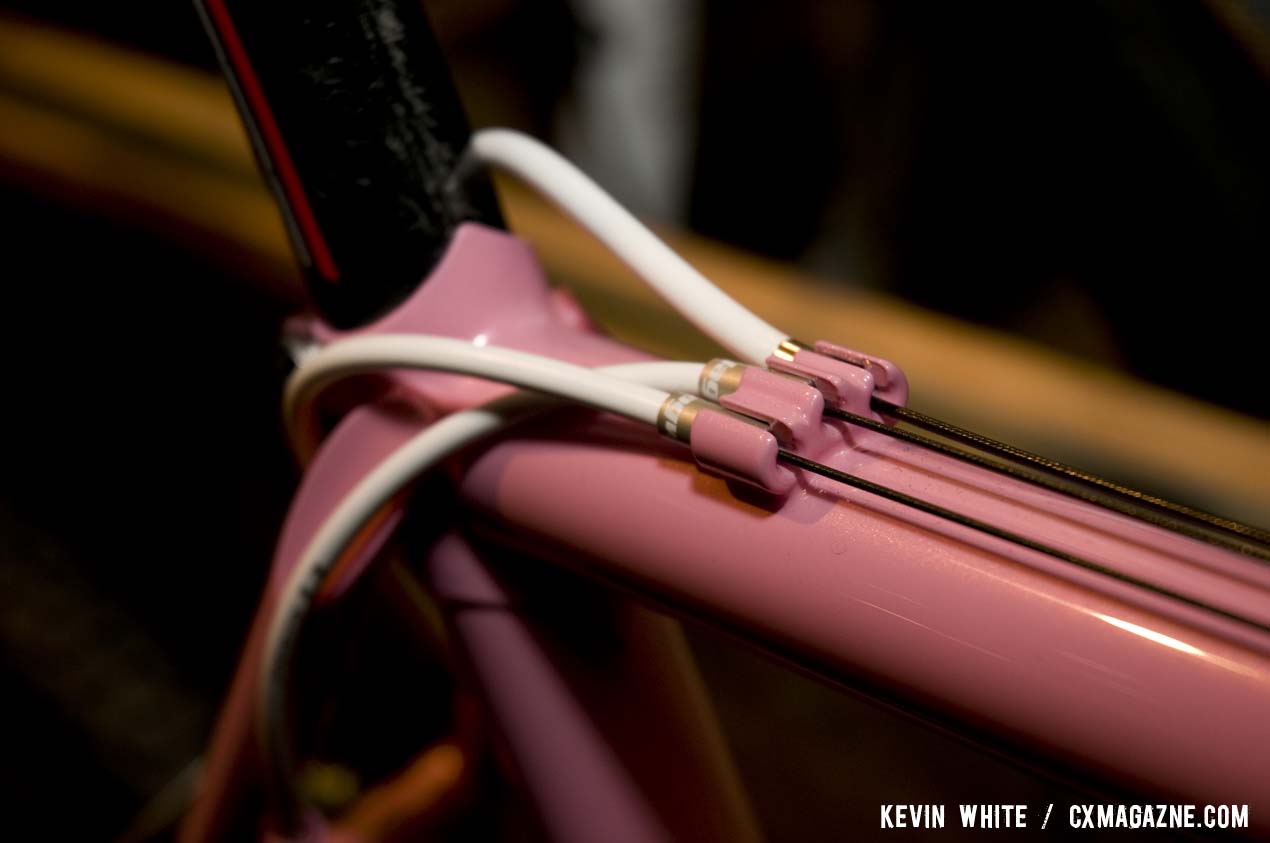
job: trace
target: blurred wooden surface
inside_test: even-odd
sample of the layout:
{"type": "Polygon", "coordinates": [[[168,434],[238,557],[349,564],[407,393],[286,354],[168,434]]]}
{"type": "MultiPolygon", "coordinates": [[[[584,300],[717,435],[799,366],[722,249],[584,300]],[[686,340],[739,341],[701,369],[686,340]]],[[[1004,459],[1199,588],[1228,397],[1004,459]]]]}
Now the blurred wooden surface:
{"type": "MultiPolygon", "coordinates": [[[[690,235],[668,236],[698,268],[745,304],[800,338],[829,339],[893,359],[909,373],[914,406],[1019,444],[1187,498],[1198,505],[1262,523],[1270,521],[1270,425],[1066,357],[1020,339],[961,323],[881,295],[854,290],[690,235]]],[[[299,304],[304,300],[280,219],[258,176],[228,91],[217,77],[16,19],[0,17],[0,178],[8,184],[163,233],[276,295],[299,304]]],[[[534,244],[550,274],[574,293],[605,328],[618,337],[669,356],[703,358],[714,351],[598,244],[535,196],[514,184],[499,183],[512,229],[534,244]]],[[[1260,361],[1234,361],[1252,375],[1260,361]]]]}

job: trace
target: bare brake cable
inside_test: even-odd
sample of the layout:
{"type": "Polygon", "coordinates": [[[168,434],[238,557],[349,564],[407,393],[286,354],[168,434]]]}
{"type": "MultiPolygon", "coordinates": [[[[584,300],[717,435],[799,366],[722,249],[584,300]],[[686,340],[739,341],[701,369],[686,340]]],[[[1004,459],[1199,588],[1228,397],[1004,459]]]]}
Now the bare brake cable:
{"type": "Polygon", "coordinates": [[[1079,567],[1144,589],[1153,593],[1220,616],[1270,634],[1270,625],[1243,616],[1111,568],[1027,537],[860,477],[833,468],[787,450],[781,449],[776,457],[779,461],[882,498],[917,510],[1079,567]]]}
{"type": "Polygon", "coordinates": [[[936,439],[886,424],[867,417],[830,407],[825,408],[826,416],[939,453],[943,455],[1135,518],[1165,529],[1264,561],[1270,561],[1270,534],[1253,527],[1152,496],[1058,462],[1023,450],[875,397],[872,406],[880,413],[934,432],[1011,461],[1001,464],[974,452],[952,447],[936,439]],[[1017,465],[1025,465],[1045,475],[1019,469],[1017,465]]]}

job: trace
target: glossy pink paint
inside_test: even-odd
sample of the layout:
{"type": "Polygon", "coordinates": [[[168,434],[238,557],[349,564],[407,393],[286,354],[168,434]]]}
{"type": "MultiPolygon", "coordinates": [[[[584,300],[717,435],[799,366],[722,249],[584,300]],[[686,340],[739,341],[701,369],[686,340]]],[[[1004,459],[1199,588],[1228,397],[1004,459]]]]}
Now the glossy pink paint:
{"type": "MultiPolygon", "coordinates": [[[[786,495],[762,494],[699,472],[688,449],[629,426],[575,414],[564,430],[524,430],[473,458],[462,474],[461,495],[471,508],[467,527],[489,539],[528,548],[727,630],[835,682],[859,686],[949,723],[1155,796],[1194,802],[1245,802],[1262,833],[1270,824],[1270,637],[1259,630],[817,478],[788,471],[786,495]]],[[[860,430],[801,417],[801,451],[817,459],[1265,623],[1270,617],[1270,569],[1252,560],[860,430]]],[[[530,350],[593,366],[643,356],[595,334],[568,298],[551,292],[524,243],[478,226],[464,226],[435,275],[404,306],[366,331],[435,333],[530,350]]],[[[401,429],[376,405],[352,413],[319,452],[280,543],[274,578],[286,570],[333,500],[332,491],[366,470],[380,446],[400,440],[401,429]]],[[[831,358],[857,354],[822,342],[802,360],[833,390],[886,389],[889,399],[902,401],[908,385],[894,365],[861,355],[864,368],[831,358]]],[[[388,391],[433,415],[492,398],[501,388],[468,378],[411,372],[391,374],[388,391]]],[[[232,776],[214,753],[249,738],[236,684],[214,750],[212,770],[232,776]]],[[[695,445],[707,464],[731,460],[727,437],[695,445]]]]}
{"type": "MultiPolygon", "coordinates": [[[[801,478],[799,489],[778,503],[741,504],[721,480],[704,478],[685,460],[620,446],[596,460],[597,443],[542,439],[503,443],[474,461],[463,484],[464,495],[498,523],[485,528],[560,558],[582,559],[581,568],[724,627],[838,682],[862,682],[1132,787],[1185,800],[1250,802],[1254,818],[1270,813],[1270,667],[1264,639],[1154,596],[1050,564],[1048,559],[814,478],[801,478]]],[[[876,443],[868,461],[844,453],[831,461],[877,481],[901,485],[895,462],[881,455],[889,443],[876,443]]],[[[1028,535],[1076,529],[1035,511],[997,503],[1004,522],[1031,527],[1028,535]]],[[[928,477],[902,484],[940,502],[968,496],[953,484],[928,477]]],[[[1118,541],[1115,551],[1162,563],[1166,557],[1118,541]]],[[[1234,603],[1259,595],[1234,579],[1224,582],[1234,603]]]]}

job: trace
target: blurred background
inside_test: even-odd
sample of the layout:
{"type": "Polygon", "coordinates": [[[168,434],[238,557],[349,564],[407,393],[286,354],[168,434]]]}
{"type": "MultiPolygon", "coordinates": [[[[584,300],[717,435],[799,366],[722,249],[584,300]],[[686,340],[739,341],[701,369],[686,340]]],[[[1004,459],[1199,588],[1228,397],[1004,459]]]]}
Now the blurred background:
{"type": "MultiPolygon", "coordinates": [[[[1270,5],[1262,0],[1156,3],[1143,0],[965,4],[731,0],[431,0],[426,4],[474,126],[514,125],[551,141],[641,215],[660,226],[712,277],[808,339],[828,338],[891,357],[909,370],[917,406],[1143,486],[1259,523],[1270,522],[1264,294],[1270,275],[1270,5]]],[[[0,294],[6,367],[4,471],[0,475],[0,673],[5,709],[0,798],[6,823],[54,838],[111,839],[125,832],[156,793],[187,788],[249,620],[295,475],[277,420],[280,320],[304,303],[276,213],[262,187],[193,7],[184,2],[116,4],[0,1],[0,203],[6,270],[0,294]]],[[[700,631],[693,640],[757,808],[774,840],[834,839],[873,828],[879,801],[1057,801],[1068,790],[782,671],[700,631]]],[[[504,185],[508,215],[553,271],[614,334],[671,354],[709,352],[669,337],[673,321],[577,233],[514,185],[504,185]]]]}

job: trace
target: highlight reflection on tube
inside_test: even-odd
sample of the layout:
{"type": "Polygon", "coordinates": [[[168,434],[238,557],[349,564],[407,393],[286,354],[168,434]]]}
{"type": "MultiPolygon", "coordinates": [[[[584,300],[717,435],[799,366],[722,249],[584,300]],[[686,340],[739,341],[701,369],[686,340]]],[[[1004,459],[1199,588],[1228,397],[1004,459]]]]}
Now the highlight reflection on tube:
{"type": "Polygon", "coordinates": [[[1190,655],[1205,656],[1204,651],[1182,641],[1130,622],[1101,613],[1093,613],[1095,617],[1111,625],[1151,641],[1171,648],[1190,655]]]}

